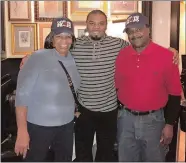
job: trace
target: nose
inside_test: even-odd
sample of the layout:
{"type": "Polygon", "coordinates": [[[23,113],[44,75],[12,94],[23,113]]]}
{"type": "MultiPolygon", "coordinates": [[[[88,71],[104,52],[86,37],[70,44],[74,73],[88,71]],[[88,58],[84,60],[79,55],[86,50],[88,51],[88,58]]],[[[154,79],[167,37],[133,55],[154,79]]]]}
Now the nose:
{"type": "Polygon", "coordinates": [[[139,33],[138,32],[134,32],[133,34],[133,38],[134,36],[135,38],[139,36],[139,33]]]}
{"type": "Polygon", "coordinates": [[[131,36],[135,38],[140,36],[140,33],[137,31],[133,31],[131,35],[131,36]]]}

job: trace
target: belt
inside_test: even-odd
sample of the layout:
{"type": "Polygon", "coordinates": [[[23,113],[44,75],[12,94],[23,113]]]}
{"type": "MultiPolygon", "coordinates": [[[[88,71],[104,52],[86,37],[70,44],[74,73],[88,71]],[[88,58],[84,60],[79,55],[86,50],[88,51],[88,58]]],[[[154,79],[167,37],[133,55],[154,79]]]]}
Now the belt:
{"type": "Polygon", "coordinates": [[[157,111],[159,110],[154,110],[142,112],[132,110],[128,108],[124,107],[124,109],[128,111],[134,115],[138,116],[137,115],[139,116],[146,115],[147,115],[156,111],[157,111]]]}

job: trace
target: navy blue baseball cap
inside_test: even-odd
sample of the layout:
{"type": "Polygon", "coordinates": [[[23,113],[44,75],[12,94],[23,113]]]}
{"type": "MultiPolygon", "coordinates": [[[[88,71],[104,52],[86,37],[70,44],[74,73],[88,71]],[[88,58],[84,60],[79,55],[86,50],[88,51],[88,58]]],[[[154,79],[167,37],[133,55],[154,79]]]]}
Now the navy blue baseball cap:
{"type": "Polygon", "coordinates": [[[61,33],[68,33],[72,35],[74,35],[74,28],[73,24],[71,20],[65,17],[61,17],[63,18],[57,18],[52,21],[51,29],[52,33],[53,31],[55,35],[57,35],[61,33]]]}
{"type": "Polygon", "coordinates": [[[134,13],[130,15],[129,16],[126,21],[126,25],[124,31],[122,32],[126,32],[127,28],[141,28],[145,26],[143,25],[149,25],[149,21],[147,17],[140,13],[134,13]]]}

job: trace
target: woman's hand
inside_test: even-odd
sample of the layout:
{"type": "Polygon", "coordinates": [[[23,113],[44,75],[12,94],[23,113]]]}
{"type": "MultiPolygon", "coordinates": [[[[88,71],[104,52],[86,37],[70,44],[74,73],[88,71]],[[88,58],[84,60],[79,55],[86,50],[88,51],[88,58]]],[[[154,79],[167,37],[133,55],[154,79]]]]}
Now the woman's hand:
{"type": "Polygon", "coordinates": [[[19,155],[23,155],[23,158],[25,158],[27,153],[27,150],[29,150],[29,146],[30,138],[28,132],[29,131],[18,131],[17,137],[15,145],[15,152],[17,156],[19,155]]]}

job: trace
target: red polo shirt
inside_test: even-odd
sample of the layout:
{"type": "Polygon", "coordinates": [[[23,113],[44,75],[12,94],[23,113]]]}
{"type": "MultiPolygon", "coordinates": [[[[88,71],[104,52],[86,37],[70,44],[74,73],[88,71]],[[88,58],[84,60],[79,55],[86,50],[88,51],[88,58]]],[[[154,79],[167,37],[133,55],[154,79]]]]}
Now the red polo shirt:
{"type": "Polygon", "coordinates": [[[118,97],[121,103],[127,107],[133,110],[140,111],[157,110],[165,106],[168,100],[168,95],[180,95],[182,90],[179,73],[178,66],[172,63],[173,57],[173,53],[166,49],[152,42],[149,43],[149,44],[140,54],[134,50],[132,46],[129,46],[121,50],[116,60],[115,85],[118,90],[118,97]]]}

